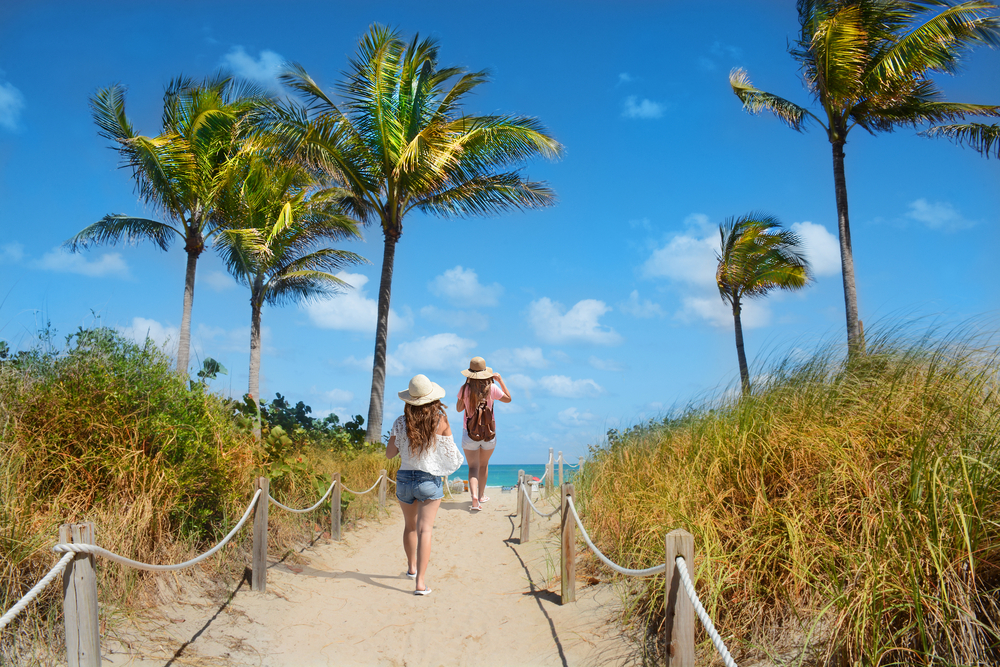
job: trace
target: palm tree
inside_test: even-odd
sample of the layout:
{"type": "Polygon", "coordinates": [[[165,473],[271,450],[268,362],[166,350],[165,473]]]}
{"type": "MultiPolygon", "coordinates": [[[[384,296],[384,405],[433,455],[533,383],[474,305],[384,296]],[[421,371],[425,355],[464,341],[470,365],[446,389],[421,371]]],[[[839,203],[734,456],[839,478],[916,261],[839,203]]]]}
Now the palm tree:
{"type": "Polygon", "coordinates": [[[227,194],[224,210],[235,217],[227,221],[227,228],[219,232],[216,243],[231,274],[242,284],[250,288],[251,321],[249,381],[248,392],[259,407],[260,340],[262,308],[264,304],[279,305],[321,297],[342,291],[350,286],[332,273],[346,267],[367,261],[353,252],[326,247],[330,242],[360,239],[358,222],[341,213],[337,198],[317,187],[314,179],[302,165],[274,163],[273,156],[261,155],[249,159],[246,173],[227,194]]]}
{"type": "Polygon", "coordinates": [[[980,123],[970,123],[966,124],[953,124],[933,127],[919,134],[931,137],[943,136],[951,139],[959,145],[965,144],[977,151],[985,157],[989,158],[991,153],[1000,159],[1000,125],[994,124],[989,125],[980,123]]]}
{"type": "Polygon", "coordinates": [[[781,223],[774,217],[758,213],[751,213],[739,218],[728,218],[720,227],[721,247],[716,256],[718,261],[716,280],[723,301],[731,306],[735,325],[735,334],[742,389],[744,395],[750,391],[750,378],[745,354],[741,318],[741,304],[744,299],[762,297],[774,289],[794,290],[802,288],[809,279],[809,264],[802,252],[800,238],[793,232],[783,229],[781,223]]]}
{"type": "Polygon", "coordinates": [[[234,157],[239,152],[258,114],[268,106],[269,98],[255,86],[220,75],[197,83],[186,77],[171,81],[165,92],[161,135],[150,137],[137,134],[125,111],[125,88],[118,84],[99,90],[90,100],[93,117],[102,137],[113,141],[125,167],[130,168],[141,200],[167,221],[120,214],[110,214],[84,229],[65,243],[73,252],[96,244],[136,243],[149,240],[165,251],[175,238],[182,241],[187,255],[183,307],[177,353],[177,371],[187,373],[190,354],[190,329],[197,261],[211,237],[218,232],[217,201],[235,171],[234,157]]]}
{"type": "Polygon", "coordinates": [[[542,182],[528,181],[517,168],[534,156],[557,157],[563,147],[534,119],[521,116],[470,116],[462,111],[463,100],[488,79],[486,73],[438,67],[438,46],[435,40],[414,38],[407,44],[395,31],[375,24],[363,39],[343,81],[337,87],[344,101],[337,105],[299,64],[290,66],[281,79],[305,98],[314,117],[286,120],[280,129],[296,149],[345,188],[344,204],[352,215],[366,224],[380,223],[384,238],[367,440],[380,442],[391,287],[395,249],[403,230],[403,221],[413,210],[444,217],[497,214],[508,210],[543,207],[554,203],[554,193],[542,182]]]}
{"type": "Polygon", "coordinates": [[[850,130],[857,125],[871,133],[892,131],[895,127],[963,118],[968,115],[998,115],[1000,107],[948,102],[929,76],[936,72],[955,73],[962,55],[976,44],[1000,45],[1000,20],[986,13],[996,7],[988,1],[970,0],[953,5],[936,0],[797,0],[800,34],[791,54],[800,63],[805,82],[821,108],[820,116],[781,97],[754,88],[744,70],[735,68],[730,75],[731,87],[749,112],[769,111],[798,132],[811,120],[823,127],[831,144],[846,313],[849,352],[857,352],[861,345],[843,150],[850,130]]]}

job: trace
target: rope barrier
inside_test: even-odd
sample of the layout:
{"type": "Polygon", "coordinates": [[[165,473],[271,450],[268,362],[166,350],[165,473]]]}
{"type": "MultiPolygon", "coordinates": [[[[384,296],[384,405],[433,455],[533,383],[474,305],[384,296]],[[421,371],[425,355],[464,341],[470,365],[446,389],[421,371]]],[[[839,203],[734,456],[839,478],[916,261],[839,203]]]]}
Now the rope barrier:
{"type": "Polygon", "coordinates": [[[43,579],[42,579],[9,610],[0,618],[0,630],[9,624],[23,609],[27,607],[36,596],[50,583],[61,574],[68,564],[75,556],[71,553],[67,553],[62,557],[43,579]]]}
{"type": "Polygon", "coordinates": [[[342,487],[344,490],[356,495],[363,495],[370,492],[376,488],[383,477],[381,476],[376,480],[375,484],[367,490],[361,492],[352,490],[342,485],[342,487]]]}
{"type": "Polygon", "coordinates": [[[559,513],[561,508],[557,508],[552,512],[548,514],[545,514],[538,510],[531,500],[530,495],[528,489],[524,488],[524,484],[522,482],[522,489],[530,507],[540,516],[544,518],[549,518],[558,513],[559,513]]]}
{"type": "Polygon", "coordinates": [[[314,505],[306,509],[294,509],[286,506],[275,499],[269,494],[268,498],[270,502],[287,511],[295,513],[308,513],[318,508],[326,499],[331,493],[338,480],[334,480],[331,484],[327,491],[319,501],[314,505]]]}
{"type": "Polygon", "coordinates": [[[68,554],[84,553],[102,556],[120,564],[148,571],[171,571],[183,569],[192,566],[214,554],[234,536],[250,516],[261,493],[261,489],[257,489],[247,509],[238,523],[220,542],[208,551],[188,561],[173,565],[159,565],[147,564],[124,557],[92,544],[65,543],[57,544],[52,547],[53,552],[68,554]]]}
{"type": "Polygon", "coordinates": [[[698,597],[691,580],[686,566],[685,559],[679,555],[675,560],[682,582],[696,612],[709,635],[713,643],[728,667],[737,667],[737,663],[733,659],[698,597]]]}
{"type": "Polygon", "coordinates": [[[640,570],[624,568],[614,563],[603,554],[592,542],[577,513],[572,497],[568,497],[567,503],[572,513],[586,543],[591,550],[607,565],[615,571],[625,575],[640,577],[649,576],[665,572],[666,566],[663,564],[653,567],[640,570]]]}

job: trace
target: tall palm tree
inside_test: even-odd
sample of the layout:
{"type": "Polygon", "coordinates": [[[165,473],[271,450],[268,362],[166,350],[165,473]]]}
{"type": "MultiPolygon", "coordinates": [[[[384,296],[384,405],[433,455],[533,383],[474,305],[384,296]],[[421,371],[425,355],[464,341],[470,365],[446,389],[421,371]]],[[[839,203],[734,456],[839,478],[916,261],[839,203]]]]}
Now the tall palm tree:
{"type": "Polygon", "coordinates": [[[384,238],[367,440],[380,441],[381,431],[391,287],[395,249],[403,230],[403,221],[413,210],[444,217],[498,214],[507,210],[543,207],[554,203],[554,194],[545,183],[527,180],[518,170],[530,157],[558,157],[562,148],[534,118],[501,115],[471,116],[462,111],[465,99],[488,79],[486,73],[438,67],[438,45],[434,39],[403,41],[398,32],[375,24],[361,41],[357,53],[338,89],[343,102],[335,103],[299,64],[290,66],[280,79],[305,97],[313,117],[287,121],[281,129],[295,148],[345,188],[344,204],[355,217],[367,224],[380,223],[384,238]]]}
{"type": "Polygon", "coordinates": [[[753,88],[746,71],[737,68],[730,73],[731,87],[749,112],[769,111],[795,130],[801,131],[810,120],[823,127],[832,146],[834,183],[837,208],[849,351],[857,352],[861,345],[843,150],[850,130],[857,125],[871,133],[891,131],[897,127],[964,118],[968,115],[998,115],[999,106],[947,102],[929,75],[936,72],[955,73],[963,54],[976,45],[1000,46],[1000,20],[988,13],[996,7],[988,1],[970,0],[952,5],[941,0],[797,0],[800,34],[790,54],[800,63],[805,82],[821,108],[820,116],[779,96],[753,88]]]}
{"type": "Polygon", "coordinates": [[[90,101],[93,117],[102,137],[113,141],[124,166],[130,169],[141,199],[166,221],[121,214],[110,214],[84,229],[65,243],[73,252],[96,244],[136,243],[149,240],[165,251],[174,239],[182,241],[187,254],[183,306],[177,353],[177,371],[187,373],[190,355],[190,329],[197,261],[211,237],[218,232],[217,202],[236,169],[234,161],[257,117],[270,103],[269,98],[259,87],[218,74],[199,83],[187,78],[178,78],[170,82],[165,92],[161,134],[151,137],[138,134],[125,113],[125,87],[117,85],[98,90],[90,101]]]}
{"type": "Polygon", "coordinates": [[[743,299],[763,297],[774,289],[794,290],[802,288],[809,279],[809,264],[803,253],[801,240],[794,232],[784,229],[775,217],[758,213],[751,213],[739,218],[730,218],[720,225],[720,249],[716,255],[718,262],[716,280],[723,301],[731,306],[735,325],[735,335],[742,389],[744,395],[750,391],[750,377],[745,353],[741,317],[743,299]]]}
{"type": "Polygon", "coordinates": [[[317,187],[316,181],[302,165],[275,163],[272,156],[262,155],[249,158],[246,173],[228,192],[223,209],[232,217],[227,222],[227,228],[219,232],[216,243],[229,270],[236,280],[250,289],[251,320],[249,382],[248,391],[259,407],[260,337],[263,304],[282,305],[334,294],[349,288],[349,284],[336,277],[334,271],[367,261],[353,252],[328,247],[330,243],[361,238],[358,222],[343,214],[336,197],[317,187]]]}
{"type": "Polygon", "coordinates": [[[954,124],[932,127],[920,134],[931,137],[945,137],[949,138],[959,145],[965,144],[977,151],[985,157],[989,158],[991,153],[1000,160],[1000,125],[996,124],[970,123],[966,124],[954,124]]]}

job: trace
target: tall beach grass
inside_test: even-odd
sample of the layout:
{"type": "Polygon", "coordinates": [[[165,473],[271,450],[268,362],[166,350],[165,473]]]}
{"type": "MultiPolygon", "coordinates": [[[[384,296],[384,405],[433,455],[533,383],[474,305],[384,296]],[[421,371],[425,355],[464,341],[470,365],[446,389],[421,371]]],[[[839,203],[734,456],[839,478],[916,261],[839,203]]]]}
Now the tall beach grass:
{"type": "MultiPolygon", "coordinates": [[[[848,364],[838,348],[828,346],[807,359],[788,358],[775,364],[750,396],[727,395],[676,415],[616,433],[594,451],[578,481],[586,521],[602,550],[627,567],[646,567],[663,561],[665,531],[682,527],[695,535],[697,592],[740,663],[851,665],[1000,665],[1000,390],[997,341],[969,329],[943,336],[930,332],[915,338],[900,330],[869,337],[866,355],[848,364]]],[[[626,618],[644,632],[653,657],[663,647],[663,577],[630,584],[626,618]]],[[[719,660],[699,625],[703,665],[719,660]]]]}

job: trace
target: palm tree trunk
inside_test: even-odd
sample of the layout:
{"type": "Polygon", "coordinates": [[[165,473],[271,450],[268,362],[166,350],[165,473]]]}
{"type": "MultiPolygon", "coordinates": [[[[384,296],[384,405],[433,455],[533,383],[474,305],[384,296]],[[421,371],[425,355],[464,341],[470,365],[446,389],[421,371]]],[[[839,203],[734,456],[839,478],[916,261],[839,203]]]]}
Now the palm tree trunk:
{"type": "Polygon", "coordinates": [[[734,300],[732,309],[735,327],[735,339],[741,380],[742,392],[746,396],[750,391],[750,380],[748,366],[746,359],[742,329],[741,318],[741,306],[738,300],[734,300]]]}
{"type": "Polygon", "coordinates": [[[263,289],[261,278],[259,275],[254,283],[251,298],[252,313],[251,320],[249,380],[248,391],[257,407],[257,418],[254,423],[253,434],[259,441],[261,434],[261,425],[259,420],[260,408],[259,380],[261,349],[261,324],[262,298],[261,293],[263,289]]]}
{"type": "Polygon", "coordinates": [[[395,248],[398,241],[398,235],[387,234],[385,236],[383,260],[379,293],[377,323],[373,367],[373,372],[366,441],[373,443],[381,442],[381,435],[383,411],[389,312],[395,248]]]}
{"type": "Polygon", "coordinates": [[[847,188],[844,167],[844,140],[832,142],[833,150],[833,165],[838,223],[846,313],[848,345],[848,354],[852,357],[861,350],[863,343],[860,336],[858,314],[857,297],[848,210],[847,188]]]}
{"type": "Polygon", "coordinates": [[[188,249],[182,317],[179,334],[176,371],[187,376],[190,356],[191,333],[190,332],[196,269],[196,265],[200,251],[195,252],[188,249]]]}

